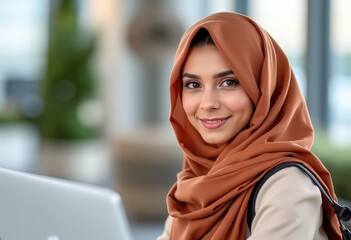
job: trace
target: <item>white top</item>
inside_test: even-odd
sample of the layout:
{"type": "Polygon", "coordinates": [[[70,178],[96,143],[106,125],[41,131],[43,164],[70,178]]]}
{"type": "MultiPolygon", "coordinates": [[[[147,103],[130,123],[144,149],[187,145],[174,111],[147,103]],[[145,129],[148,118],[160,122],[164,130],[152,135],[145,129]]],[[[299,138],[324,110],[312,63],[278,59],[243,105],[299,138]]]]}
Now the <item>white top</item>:
{"type": "MultiPolygon", "coordinates": [[[[252,235],[247,238],[247,240],[264,240],[268,239],[273,240],[294,240],[298,239],[311,240],[327,240],[328,238],[322,226],[323,216],[322,203],[322,199],[320,191],[313,183],[308,176],[299,169],[295,167],[288,167],[279,171],[272,176],[264,183],[257,196],[255,207],[256,214],[252,224],[252,235]]],[[[172,224],[172,217],[169,216],[165,223],[165,229],[161,236],[158,237],[157,240],[168,240],[172,224]]]]}
{"type": "Polygon", "coordinates": [[[295,167],[289,167],[279,171],[272,176],[264,183],[257,196],[255,208],[256,214],[252,224],[252,234],[247,240],[258,240],[265,239],[276,240],[280,239],[289,240],[303,239],[308,240],[321,240],[328,239],[322,226],[323,216],[321,192],[305,173],[295,167]]]}

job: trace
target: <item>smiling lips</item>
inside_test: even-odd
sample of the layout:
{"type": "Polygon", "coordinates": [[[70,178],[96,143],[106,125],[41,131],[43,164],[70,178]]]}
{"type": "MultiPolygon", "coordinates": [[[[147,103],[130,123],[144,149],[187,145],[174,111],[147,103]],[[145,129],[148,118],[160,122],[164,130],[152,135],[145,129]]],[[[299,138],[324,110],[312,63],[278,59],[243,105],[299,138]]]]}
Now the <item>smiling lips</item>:
{"type": "Polygon", "coordinates": [[[228,118],[229,120],[229,117],[225,118],[221,118],[211,119],[199,119],[202,123],[205,128],[212,129],[216,129],[222,127],[226,122],[228,118]]]}

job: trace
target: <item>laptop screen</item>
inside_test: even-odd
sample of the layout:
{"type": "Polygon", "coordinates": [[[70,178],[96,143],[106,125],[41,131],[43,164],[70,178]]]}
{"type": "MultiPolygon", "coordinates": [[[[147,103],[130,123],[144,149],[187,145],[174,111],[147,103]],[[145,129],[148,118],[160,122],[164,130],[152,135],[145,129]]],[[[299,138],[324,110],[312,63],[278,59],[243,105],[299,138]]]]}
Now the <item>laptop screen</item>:
{"type": "Polygon", "coordinates": [[[0,168],[0,240],[81,240],[128,240],[132,239],[128,222],[120,195],[114,191],[109,189],[77,183],[69,181],[31,174],[0,168]]]}

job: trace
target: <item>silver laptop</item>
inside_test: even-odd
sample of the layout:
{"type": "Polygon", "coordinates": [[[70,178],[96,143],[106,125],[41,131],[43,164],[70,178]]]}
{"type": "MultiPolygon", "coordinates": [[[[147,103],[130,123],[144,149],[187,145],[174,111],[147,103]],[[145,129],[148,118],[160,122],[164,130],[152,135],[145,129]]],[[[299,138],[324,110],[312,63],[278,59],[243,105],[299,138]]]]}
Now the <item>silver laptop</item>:
{"type": "Polygon", "coordinates": [[[128,240],[132,239],[128,222],[120,195],[112,190],[94,186],[86,185],[58,179],[31,174],[0,168],[0,240],[128,240]]]}

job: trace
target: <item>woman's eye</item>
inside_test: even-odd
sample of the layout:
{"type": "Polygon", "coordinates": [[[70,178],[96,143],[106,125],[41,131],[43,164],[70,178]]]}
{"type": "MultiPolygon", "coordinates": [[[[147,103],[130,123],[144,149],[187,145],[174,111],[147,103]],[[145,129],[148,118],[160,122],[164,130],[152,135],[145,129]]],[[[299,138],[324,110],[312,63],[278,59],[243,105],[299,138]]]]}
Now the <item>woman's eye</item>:
{"type": "Polygon", "coordinates": [[[226,79],[228,80],[224,80],[221,84],[221,86],[226,87],[234,87],[238,85],[239,85],[239,81],[235,79],[226,79]]]}
{"type": "Polygon", "coordinates": [[[192,89],[200,88],[200,84],[199,83],[190,81],[191,82],[187,82],[184,86],[187,88],[192,89]]]}

